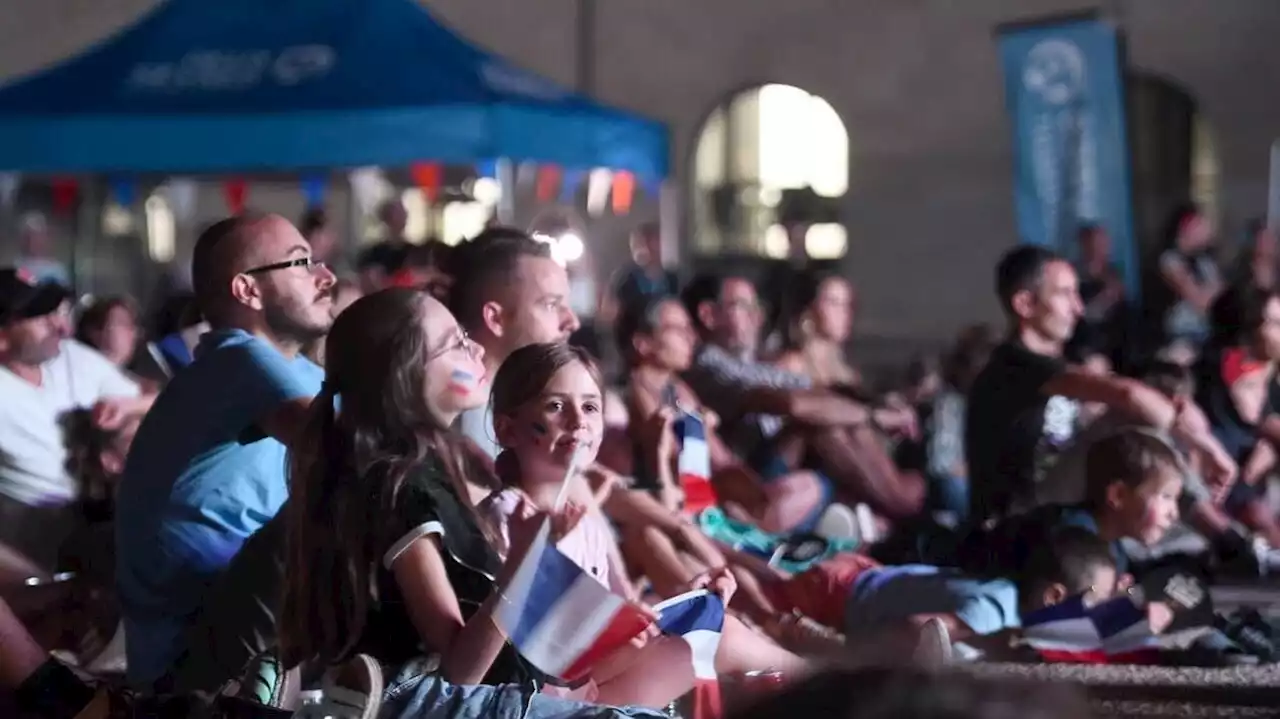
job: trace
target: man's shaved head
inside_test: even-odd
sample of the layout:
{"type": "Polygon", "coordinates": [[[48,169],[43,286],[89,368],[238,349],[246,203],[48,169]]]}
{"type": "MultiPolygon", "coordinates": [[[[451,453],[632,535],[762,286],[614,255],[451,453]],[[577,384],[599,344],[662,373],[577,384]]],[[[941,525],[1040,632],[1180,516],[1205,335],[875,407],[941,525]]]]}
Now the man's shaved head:
{"type": "Polygon", "coordinates": [[[200,308],[205,314],[216,313],[223,304],[231,299],[230,281],[237,274],[258,264],[257,258],[253,256],[254,239],[270,219],[285,221],[274,215],[251,213],[226,218],[211,225],[198,237],[193,251],[192,270],[193,289],[200,308]]]}
{"type": "Polygon", "coordinates": [[[198,238],[193,251],[192,270],[193,287],[198,305],[211,324],[251,330],[264,322],[270,331],[290,336],[281,340],[291,340],[293,335],[322,336],[328,327],[327,307],[332,301],[328,296],[335,278],[322,264],[271,267],[296,260],[304,261],[312,255],[309,244],[289,221],[277,215],[250,213],[224,219],[211,225],[198,238]]]}

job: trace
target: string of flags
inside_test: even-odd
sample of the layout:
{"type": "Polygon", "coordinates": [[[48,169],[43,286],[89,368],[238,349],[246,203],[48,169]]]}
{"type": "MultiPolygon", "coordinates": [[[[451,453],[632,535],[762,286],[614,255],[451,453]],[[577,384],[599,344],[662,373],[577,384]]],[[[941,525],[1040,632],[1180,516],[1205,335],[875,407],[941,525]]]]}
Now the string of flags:
{"type": "MultiPolygon", "coordinates": [[[[532,193],[538,202],[574,205],[583,197],[588,215],[599,216],[607,211],[617,215],[629,214],[639,193],[657,199],[662,178],[641,178],[629,172],[601,168],[585,169],[527,162],[515,166],[515,192],[532,193]]],[[[357,203],[366,211],[374,210],[386,182],[378,168],[367,167],[349,170],[348,179],[357,203]]],[[[194,178],[174,177],[168,179],[158,188],[167,199],[176,217],[185,218],[193,215],[199,185],[194,178]]],[[[445,189],[445,165],[438,162],[424,161],[409,164],[408,175],[431,203],[438,201],[445,189]]],[[[45,180],[51,192],[53,212],[61,214],[73,213],[82,195],[81,179],[69,176],[60,176],[45,180]]],[[[221,179],[222,198],[229,213],[240,213],[250,204],[251,183],[241,175],[221,179]]],[[[107,176],[106,183],[109,200],[122,208],[132,208],[139,199],[139,180],[124,176],[107,176]]],[[[326,200],[331,179],[327,173],[308,173],[299,177],[299,188],[308,207],[322,206],[326,200]]],[[[0,209],[13,206],[23,183],[23,175],[17,172],[0,172],[0,209]]],[[[473,165],[474,178],[499,179],[499,160],[484,160],[473,165]]]]}

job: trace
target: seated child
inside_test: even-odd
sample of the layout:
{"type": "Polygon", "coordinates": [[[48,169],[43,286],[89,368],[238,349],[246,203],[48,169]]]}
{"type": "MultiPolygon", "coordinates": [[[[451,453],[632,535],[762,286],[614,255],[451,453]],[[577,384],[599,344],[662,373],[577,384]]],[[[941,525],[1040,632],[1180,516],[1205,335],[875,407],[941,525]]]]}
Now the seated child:
{"type": "MultiPolygon", "coordinates": [[[[583,473],[576,470],[593,462],[603,434],[602,385],[595,364],[583,350],[562,344],[535,344],[516,351],[505,361],[493,379],[492,391],[495,434],[504,451],[495,462],[500,479],[508,488],[485,501],[480,509],[492,519],[499,541],[522,504],[539,511],[553,509],[560,497],[587,508],[578,522],[557,544],[561,552],[602,584],[634,602],[639,597],[622,564],[612,532],[583,473]]],[[[641,638],[597,663],[592,669],[589,701],[611,704],[662,707],[690,690],[694,679],[684,640],[658,636],[641,638]]],[[[794,674],[805,669],[807,663],[749,629],[733,616],[727,614],[716,658],[716,671],[722,675],[744,674],[751,671],[773,669],[794,674]]],[[[704,584],[728,601],[736,587],[730,574],[723,569],[705,578],[704,584]]]]}
{"type": "Polygon", "coordinates": [[[1054,531],[1063,526],[1080,527],[1097,535],[1110,544],[1116,566],[1121,573],[1129,573],[1129,561],[1119,540],[1126,537],[1149,546],[1159,541],[1179,517],[1178,503],[1186,467],[1181,457],[1171,445],[1151,430],[1124,428],[1093,443],[1086,455],[1086,487],[1083,502],[1042,506],[1021,515],[1009,517],[990,528],[980,528],[960,537],[955,548],[931,559],[983,576],[1014,577],[1020,567],[1026,566],[1028,553],[1054,531]]]}

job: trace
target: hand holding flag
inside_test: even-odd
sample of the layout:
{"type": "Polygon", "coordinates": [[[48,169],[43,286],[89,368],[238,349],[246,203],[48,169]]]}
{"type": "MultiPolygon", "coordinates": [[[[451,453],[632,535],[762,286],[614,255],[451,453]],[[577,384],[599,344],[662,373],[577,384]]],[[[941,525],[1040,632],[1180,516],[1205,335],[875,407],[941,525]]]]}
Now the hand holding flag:
{"type": "Polygon", "coordinates": [[[1083,595],[1077,595],[1053,606],[1029,613],[1023,617],[1023,635],[1029,645],[1038,651],[1047,661],[1083,663],[1150,663],[1157,659],[1158,644],[1146,609],[1125,596],[1109,600],[1091,607],[1086,605],[1083,595]]]}

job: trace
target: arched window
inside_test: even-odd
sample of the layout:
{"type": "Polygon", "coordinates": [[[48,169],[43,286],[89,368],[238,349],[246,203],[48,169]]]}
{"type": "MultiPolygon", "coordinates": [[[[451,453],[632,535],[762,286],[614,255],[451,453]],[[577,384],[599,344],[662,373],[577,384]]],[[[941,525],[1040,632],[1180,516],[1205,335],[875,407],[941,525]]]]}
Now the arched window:
{"type": "Polygon", "coordinates": [[[705,122],[694,151],[692,217],[695,249],[701,253],[735,252],[784,258],[792,249],[793,241],[802,239],[803,250],[812,258],[842,257],[848,247],[845,229],[839,220],[838,204],[849,188],[849,139],[842,120],[827,101],[800,88],[773,83],[741,92],[714,111],[705,122]],[[798,226],[801,231],[789,232],[788,226],[798,226]]]}

